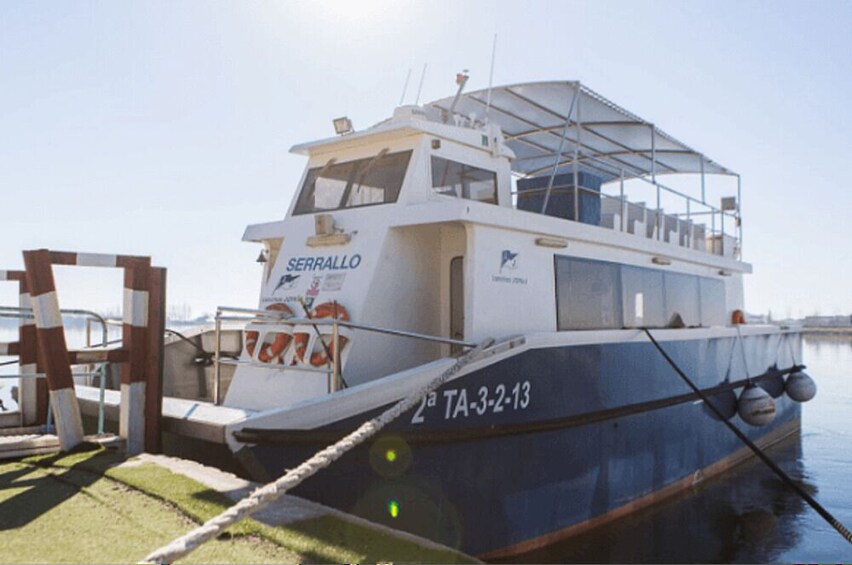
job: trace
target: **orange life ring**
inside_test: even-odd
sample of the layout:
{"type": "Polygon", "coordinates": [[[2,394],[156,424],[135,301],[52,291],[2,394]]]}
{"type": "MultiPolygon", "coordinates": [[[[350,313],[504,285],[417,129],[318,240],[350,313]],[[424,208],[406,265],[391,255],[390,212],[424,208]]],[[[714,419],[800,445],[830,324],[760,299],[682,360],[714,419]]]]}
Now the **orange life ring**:
{"type": "MultiPolygon", "coordinates": [[[[287,347],[292,339],[290,334],[283,332],[277,332],[274,339],[269,343],[263,344],[258,354],[258,359],[260,362],[269,363],[284,351],[287,347]]],[[[246,331],[245,344],[246,350],[250,356],[253,355],[259,336],[259,332],[254,330],[246,331]]],[[[266,310],[283,312],[286,318],[294,317],[294,314],[288,306],[282,303],[277,303],[267,306],[266,310]]]]}
{"type": "MultiPolygon", "coordinates": [[[[350,317],[345,309],[336,303],[323,303],[315,308],[314,318],[331,318],[344,321],[349,321],[350,317]]],[[[325,365],[329,362],[329,357],[324,346],[318,351],[313,352],[311,356],[311,365],[317,367],[325,365]]],[[[338,341],[339,347],[342,351],[348,341],[346,337],[338,335],[338,341]]],[[[332,341],[328,346],[332,359],[338,354],[335,350],[335,345],[332,341]]]]}
{"type": "Polygon", "coordinates": [[[737,325],[746,324],[746,320],[744,312],[738,309],[733,311],[731,320],[732,324],[737,325]]]}
{"type": "MultiPolygon", "coordinates": [[[[332,318],[344,321],[350,321],[349,315],[345,308],[336,303],[327,302],[319,305],[315,308],[309,318],[314,319],[332,318]]],[[[298,363],[304,364],[306,361],[308,343],[311,335],[307,333],[299,333],[294,336],[294,355],[292,361],[293,366],[298,363]]],[[[329,357],[325,350],[327,346],[323,346],[319,351],[312,352],[310,356],[310,364],[315,367],[321,367],[329,362],[329,357]]],[[[338,341],[341,351],[348,341],[346,337],[338,336],[338,341]]],[[[327,345],[333,358],[336,353],[333,342],[327,345]]],[[[322,333],[319,337],[325,345],[322,333]]]]}
{"type": "Polygon", "coordinates": [[[252,356],[254,352],[259,335],[259,331],[250,330],[245,333],[245,348],[249,356],[252,356]]]}

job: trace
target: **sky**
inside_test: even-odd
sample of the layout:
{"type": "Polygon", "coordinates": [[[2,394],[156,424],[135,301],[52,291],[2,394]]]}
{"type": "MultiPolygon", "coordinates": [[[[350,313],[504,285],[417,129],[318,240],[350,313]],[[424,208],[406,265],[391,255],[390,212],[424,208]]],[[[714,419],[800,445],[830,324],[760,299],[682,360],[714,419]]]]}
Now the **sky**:
{"type": "MultiPolygon", "coordinates": [[[[259,247],[240,241],[245,225],[283,219],[304,167],[304,157],[288,154],[291,145],[333,135],[331,119],[347,114],[360,129],[387,118],[399,102],[407,72],[413,70],[406,103],[413,103],[422,66],[427,65],[420,103],[452,95],[456,71],[470,69],[469,90],[487,87],[493,38],[497,35],[494,85],[543,80],[577,80],[743,176],[743,258],[755,266],[745,288],[747,310],[777,317],[852,313],[852,223],[848,219],[852,201],[847,164],[852,153],[852,110],[847,100],[852,89],[852,1],[718,1],[431,1],[123,2],[58,2],[5,0],[0,9],[0,269],[21,268],[21,250],[34,248],[145,255],[168,270],[168,303],[197,315],[215,310],[216,305],[256,306],[260,284],[259,247]]],[[[108,310],[121,304],[121,277],[118,270],[56,268],[61,306],[108,310]]],[[[16,301],[14,289],[2,287],[0,305],[16,301]]]]}

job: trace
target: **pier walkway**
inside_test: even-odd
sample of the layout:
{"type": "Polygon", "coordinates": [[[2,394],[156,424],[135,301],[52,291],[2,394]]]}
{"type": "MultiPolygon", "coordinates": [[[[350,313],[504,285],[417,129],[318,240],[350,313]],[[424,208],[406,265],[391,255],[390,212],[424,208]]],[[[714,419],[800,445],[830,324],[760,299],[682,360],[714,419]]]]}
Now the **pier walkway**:
{"type": "MultiPolygon", "coordinates": [[[[57,435],[45,432],[42,426],[19,428],[0,430],[0,460],[6,460],[42,454],[56,453],[60,452],[60,443],[57,435]]],[[[121,448],[125,442],[120,438],[111,434],[84,436],[84,442],[96,443],[108,448],[121,448]]]]}

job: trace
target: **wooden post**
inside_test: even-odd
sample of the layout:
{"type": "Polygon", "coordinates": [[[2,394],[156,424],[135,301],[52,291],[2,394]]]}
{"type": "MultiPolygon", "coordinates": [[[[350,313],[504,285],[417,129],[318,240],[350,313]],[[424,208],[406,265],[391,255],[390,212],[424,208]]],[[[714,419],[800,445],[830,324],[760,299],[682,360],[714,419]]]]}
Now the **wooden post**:
{"type": "Polygon", "coordinates": [[[120,416],[119,427],[121,437],[125,438],[127,454],[133,455],[143,452],[145,448],[146,427],[145,420],[149,338],[148,333],[150,298],[148,289],[151,276],[150,260],[131,258],[122,265],[125,269],[123,311],[123,347],[129,350],[129,359],[122,371],[120,416]]]}
{"type": "MultiPolygon", "coordinates": [[[[25,378],[20,380],[19,389],[19,408],[21,412],[21,424],[27,426],[46,423],[48,403],[48,386],[46,380],[41,378],[25,378]]],[[[19,328],[19,341],[20,345],[19,360],[19,371],[23,374],[31,374],[40,372],[37,361],[37,331],[34,318],[21,317],[19,328]]],[[[25,273],[21,271],[19,305],[23,309],[32,309],[32,303],[25,273]]]]}
{"type": "Polygon", "coordinates": [[[44,366],[61,449],[68,451],[83,441],[83,428],[79,406],[76,398],[62,322],[51,265],[50,251],[43,249],[23,252],[27,283],[30,290],[39,351],[44,361],[44,366]]]}
{"type": "Polygon", "coordinates": [[[147,377],[145,404],[145,451],[152,453],[160,453],[162,448],[161,423],[163,388],[162,384],[164,356],[164,340],[166,309],[166,268],[152,267],[150,271],[148,321],[148,365],[146,373],[147,377]]]}
{"type": "MultiPolygon", "coordinates": [[[[0,271],[0,280],[17,282],[19,291],[19,306],[22,310],[22,315],[19,319],[17,355],[19,356],[19,374],[30,374],[37,373],[37,340],[36,329],[33,318],[27,315],[25,311],[32,308],[25,271],[0,271]]],[[[22,378],[19,384],[17,401],[21,417],[21,425],[27,426],[46,422],[47,399],[48,397],[47,384],[43,379],[30,378],[22,378]]]]}

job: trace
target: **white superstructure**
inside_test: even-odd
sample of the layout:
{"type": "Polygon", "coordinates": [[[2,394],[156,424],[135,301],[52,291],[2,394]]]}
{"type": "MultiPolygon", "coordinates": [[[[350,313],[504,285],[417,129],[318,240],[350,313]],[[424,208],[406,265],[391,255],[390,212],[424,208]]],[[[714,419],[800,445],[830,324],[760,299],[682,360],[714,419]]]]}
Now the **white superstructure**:
{"type": "MultiPolygon", "coordinates": [[[[267,259],[259,305],[260,309],[287,307],[297,319],[315,315],[317,306],[343,308],[352,322],[471,342],[485,337],[581,330],[609,330],[645,326],[726,326],[734,312],[743,309],[742,276],[752,268],[740,260],[739,176],[574,81],[502,86],[491,91],[489,107],[485,91],[439,101],[423,107],[400,106],[391,118],[368,129],[293,147],[309,159],[298,194],[283,220],[248,227],[243,239],[263,243],[267,259]],[[728,175],[734,196],[715,208],[705,198],[705,181],[711,175],[728,175]],[[676,172],[694,176],[696,190],[692,197],[662,185],[660,178],[676,172]],[[631,195],[644,192],[645,203],[631,202],[631,195]]],[[[253,324],[258,345],[244,350],[223,404],[251,410],[278,409],[329,393],[325,371],[331,360],[313,326],[253,324]]],[[[342,365],[346,385],[350,387],[453,354],[451,345],[343,328],[342,365]]],[[[322,338],[329,343],[327,327],[322,338]]]]}

